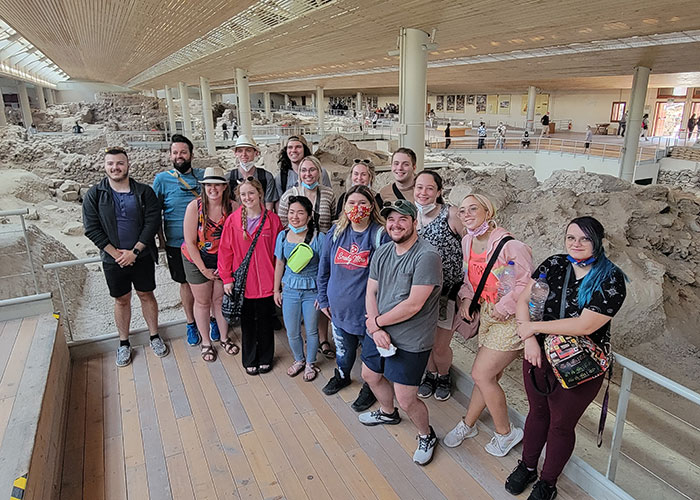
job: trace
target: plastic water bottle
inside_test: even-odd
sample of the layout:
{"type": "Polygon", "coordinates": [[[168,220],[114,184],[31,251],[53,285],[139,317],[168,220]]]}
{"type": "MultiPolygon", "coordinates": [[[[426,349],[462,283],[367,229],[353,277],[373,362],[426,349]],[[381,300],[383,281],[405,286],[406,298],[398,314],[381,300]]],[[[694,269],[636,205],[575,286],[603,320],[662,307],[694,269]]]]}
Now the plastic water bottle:
{"type": "Polygon", "coordinates": [[[549,287],[545,279],[547,274],[541,273],[531,289],[531,296],[528,304],[530,319],[532,321],[541,321],[544,314],[544,306],[549,294],[549,287]]]}
{"type": "Polygon", "coordinates": [[[498,285],[498,300],[499,300],[506,295],[512,291],[515,285],[516,280],[515,269],[515,264],[511,259],[507,264],[499,280],[498,285]]]}

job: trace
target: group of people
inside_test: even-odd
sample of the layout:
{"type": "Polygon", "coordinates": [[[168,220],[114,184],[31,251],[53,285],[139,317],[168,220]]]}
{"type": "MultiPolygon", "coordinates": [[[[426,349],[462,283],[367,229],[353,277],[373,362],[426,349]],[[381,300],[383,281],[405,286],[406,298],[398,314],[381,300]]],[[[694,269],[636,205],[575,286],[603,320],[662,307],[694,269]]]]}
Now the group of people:
{"type": "Polygon", "coordinates": [[[363,425],[396,425],[402,420],[395,400],[419,431],[418,444],[412,459],[421,466],[430,463],[438,440],[423,399],[447,400],[451,395],[452,335],[467,325],[478,334],[478,351],[471,371],[475,384],[466,414],[443,439],[444,446],[455,447],[478,434],[477,420],[486,407],[493,419],[496,433],[484,449],[499,458],[523,440],[522,458],[505,483],[506,490],[517,495],[536,479],[530,499],[554,499],[557,479],[573,451],[576,423],[600,389],[602,377],[568,390],[558,384],[542,350],[544,336],[555,333],[588,337],[608,353],[610,349],[610,321],[625,299],[625,276],[604,254],[602,225],[590,216],[574,219],[565,229],[565,253],[553,255],[534,268],[530,248],[497,224],[495,205],[485,194],[471,193],[455,208],[443,199],[443,178],[434,170],[416,171],[416,154],[408,148],[399,148],[390,159],[393,182],[376,192],[372,188],[375,172],[371,160],[356,159],[349,174],[347,191],[337,201],[327,174],[302,137],[291,136],[279,153],[280,172],[275,176],[255,164],[259,151],[253,139],[242,134],[235,144],[238,167],[227,174],[219,167],[193,168],[193,144],[184,136],[174,134],[170,148],[171,169],[157,174],[152,188],[131,179],[127,151],[110,147],[105,154],[105,179],[88,191],[83,204],[85,232],[101,251],[105,278],[115,302],[115,317],[120,341],[115,362],[122,367],[130,362],[129,326],[131,290],[136,289],[151,336],[150,344],[156,356],[168,355],[168,345],[159,337],[154,268],[157,257],[156,234],[165,250],[172,279],[178,283],[187,323],[187,343],[200,346],[203,361],[215,362],[218,348],[228,355],[240,353],[245,372],[252,376],[274,369],[274,308],[280,305],[293,360],[286,373],[310,381],[318,376],[317,354],[335,357],[336,368],[322,391],[329,396],[350,385],[359,348],[363,385],[353,405],[363,425]],[[523,430],[509,421],[505,394],[499,383],[503,371],[524,352],[523,371],[530,410],[523,430]],[[241,348],[235,343],[222,311],[223,296],[234,288],[236,272],[245,260],[248,266],[241,315],[241,348]],[[551,292],[544,305],[545,320],[531,322],[527,307],[537,277],[547,280],[551,292]],[[507,291],[500,286],[509,265],[515,280],[507,291]],[[535,382],[556,387],[547,397],[536,391],[535,382]],[[543,445],[548,444],[541,475],[536,470],[543,445]],[[329,325],[336,351],[328,340],[329,325]]]}

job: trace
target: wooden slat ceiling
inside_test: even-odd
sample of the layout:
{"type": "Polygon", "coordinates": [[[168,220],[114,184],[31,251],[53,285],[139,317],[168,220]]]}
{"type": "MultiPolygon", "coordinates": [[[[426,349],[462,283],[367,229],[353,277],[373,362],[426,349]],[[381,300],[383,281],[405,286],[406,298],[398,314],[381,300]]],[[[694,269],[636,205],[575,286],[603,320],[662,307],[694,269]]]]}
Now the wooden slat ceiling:
{"type": "MultiPolygon", "coordinates": [[[[399,85],[396,71],[330,78],[323,75],[397,65],[397,58],[386,55],[395,45],[400,26],[437,31],[438,48],[429,55],[431,61],[535,48],[700,29],[700,3],[695,0],[604,0],[512,1],[500,5],[488,0],[419,0],[335,0],[297,18],[215,52],[204,51],[201,57],[187,64],[144,79],[145,71],[251,6],[263,1],[131,0],[0,0],[0,16],[75,79],[104,81],[112,83],[138,82],[137,89],[161,88],[181,80],[196,86],[200,75],[209,78],[213,86],[230,86],[235,66],[248,69],[251,84],[276,81],[269,85],[255,85],[252,90],[295,91],[311,90],[319,83],[330,89],[390,89],[399,85]]],[[[630,75],[634,66],[645,61],[653,66],[654,74],[692,72],[682,78],[699,86],[698,44],[693,43],[542,58],[429,69],[430,91],[453,91],[471,88],[493,91],[523,88],[530,82],[542,87],[583,88],[604,86],[599,77],[630,75]]],[[[619,88],[620,79],[610,79],[610,88],[619,88]]]]}

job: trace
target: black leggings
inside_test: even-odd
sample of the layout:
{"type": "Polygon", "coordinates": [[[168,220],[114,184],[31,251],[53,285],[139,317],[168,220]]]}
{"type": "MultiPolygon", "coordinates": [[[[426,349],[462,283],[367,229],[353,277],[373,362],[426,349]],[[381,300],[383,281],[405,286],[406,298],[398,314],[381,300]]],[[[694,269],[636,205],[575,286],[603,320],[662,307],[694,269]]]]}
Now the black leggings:
{"type": "Polygon", "coordinates": [[[242,363],[245,368],[272,364],[274,353],[274,328],[275,306],[273,296],[255,299],[244,298],[241,316],[242,346],[242,363]]]}

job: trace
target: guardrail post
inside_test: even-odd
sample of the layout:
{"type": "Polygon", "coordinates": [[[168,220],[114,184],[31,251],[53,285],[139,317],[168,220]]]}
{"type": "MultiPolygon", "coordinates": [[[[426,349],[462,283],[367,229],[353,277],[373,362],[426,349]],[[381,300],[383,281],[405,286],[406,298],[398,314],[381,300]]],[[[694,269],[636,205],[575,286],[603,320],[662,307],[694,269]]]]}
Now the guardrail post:
{"type": "Polygon", "coordinates": [[[72,328],[69,317],[69,313],[66,304],[62,285],[58,273],[58,268],[54,268],[54,274],[55,278],[58,285],[60,299],[62,304],[63,311],[63,315],[60,317],[64,317],[67,324],[69,341],[73,342],[73,335],[72,328]]]}
{"type": "Polygon", "coordinates": [[[602,154],[602,161],[604,161],[606,152],[607,143],[604,143],[602,154]]]}
{"type": "Polygon", "coordinates": [[[624,366],[623,370],[616,414],[616,422],[614,427],[610,453],[606,476],[610,480],[614,482],[616,474],[623,433],[631,390],[631,384],[633,376],[633,371],[624,366]]]}
{"type": "Polygon", "coordinates": [[[35,293],[39,295],[39,286],[33,259],[27,234],[25,221],[24,217],[21,213],[19,216],[20,217],[23,234],[28,255],[35,289],[35,293]]]}

